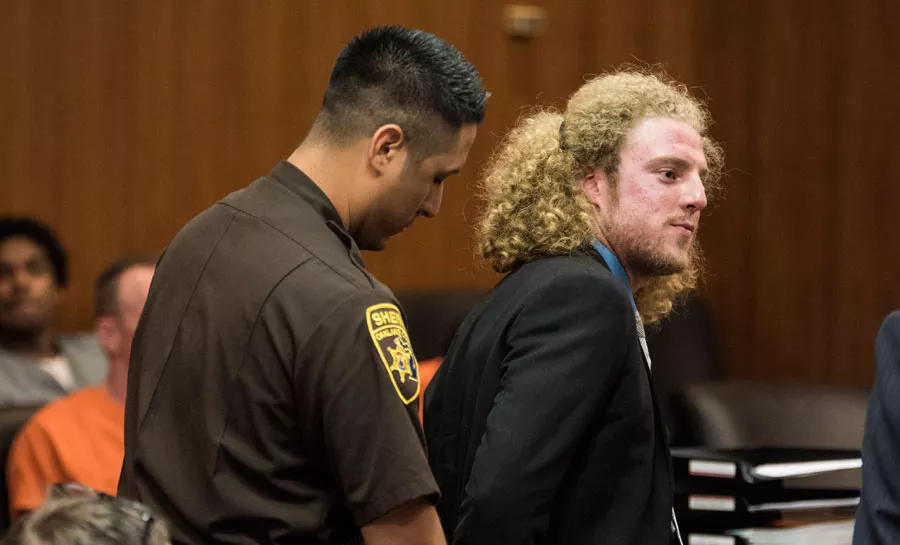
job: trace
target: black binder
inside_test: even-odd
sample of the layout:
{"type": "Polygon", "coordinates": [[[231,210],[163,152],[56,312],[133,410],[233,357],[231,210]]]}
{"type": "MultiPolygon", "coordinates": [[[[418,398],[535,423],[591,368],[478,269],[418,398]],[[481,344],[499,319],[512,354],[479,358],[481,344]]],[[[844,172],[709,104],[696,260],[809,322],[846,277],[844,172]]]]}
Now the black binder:
{"type": "Polygon", "coordinates": [[[685,534],[708,536],[702,539],[713,545],[717,542],[712,536],[720,536],[723,544],[728,541],[730,531],[743,528],[766,528],[797,517],[805,518],[838,513],[851,516],[859,499],[859,486],[825,487],[807,486],[814,477],[860,468],[861,460],[859,451],[780,448],[722,449],[672,449],[675,492],[675,510],[685,534]]]}
{"type": "Polygon", "coordinates": [[[672,450],[673,469],[676,480],[700,480],[709,479],[724,483],[752,484],[761,482],[782,480],[860,468],[862,463],[860,452],[856,450],[834,450],[812,449],[766,447],[762,448],[727,449],[677,448],[672,450]]]}
{"type": "Polygon", "coordinates": [[[709,533],[697,532],[686,534],[684,545],[746,545],[749,543],[744,538],[722,533],[709,533]]]}

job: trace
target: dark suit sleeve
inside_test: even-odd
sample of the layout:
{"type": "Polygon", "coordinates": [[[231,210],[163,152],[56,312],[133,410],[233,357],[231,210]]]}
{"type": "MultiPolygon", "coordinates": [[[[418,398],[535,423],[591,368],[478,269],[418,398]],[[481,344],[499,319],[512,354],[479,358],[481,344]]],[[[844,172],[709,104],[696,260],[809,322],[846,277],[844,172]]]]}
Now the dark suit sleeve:
{"type": "Polygon", "coordinates": [[[882,325],[876,341],[876,378],[868,409],[863,450],[863,486],[860,505],[858,509],[853,541],[854,545],[883,545],[900,543],[900,312],[894,312],[886,318],[882,325]]]}
{"type": "Polygon", "coordinates": [[[631,339],[635,336],[634,313],[626,294],[610,282],[602,282],[595,276],[570,274],[556,276],[531,293],[509,329],[508,355],[504,363],[504,373],[486,423],[486,431],[477,450],[453,540],[455,544],[533,544],[546,531],[551,504],[573,454],[586,429],[610,397],[621,375],[631,339]]]}

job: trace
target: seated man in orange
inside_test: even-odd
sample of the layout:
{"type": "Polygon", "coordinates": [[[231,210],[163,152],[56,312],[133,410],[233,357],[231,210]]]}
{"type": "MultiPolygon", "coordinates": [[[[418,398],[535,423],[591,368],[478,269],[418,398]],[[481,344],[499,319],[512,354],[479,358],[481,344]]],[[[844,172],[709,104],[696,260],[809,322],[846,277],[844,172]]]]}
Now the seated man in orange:
{"type": "Polygon", "coordinates": [[[12,445],[7,467],[10,513],[12,521],[41,504],[50,485],[60,482],[78,482],[114,496],[124,454],[124,406],[132,338],[148,294],[155,262],[150,256],[122,260],[110,266],[97,280],[95,300],[95,334],[109,361],[108,377],[105,384],[86,388],[51,403],[39,411],[23,428],[12,445]]]}

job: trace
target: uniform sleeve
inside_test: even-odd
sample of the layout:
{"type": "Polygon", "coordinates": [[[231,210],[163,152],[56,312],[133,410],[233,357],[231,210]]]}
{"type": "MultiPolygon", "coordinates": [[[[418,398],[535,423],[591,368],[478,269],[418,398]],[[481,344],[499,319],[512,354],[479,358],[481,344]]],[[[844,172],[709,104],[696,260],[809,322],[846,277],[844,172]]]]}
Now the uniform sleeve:
{"type": "Polygon", "coordinates": [[[58,458],[51,438],[40,422],[40,412],[20,430],[12,445],[7,463],[7,473],[10,515],[11,521],[15,521],[19,515],[32,510],[39,506],[43,501],[49,486],[60,481],[64,473],[58,458]]]}
{"type": "Polygon", "coordinates": [[[883,545],[900,543],[900,441],[900,313],[894,312],[884,322],[876,340],[876,378],[868,409],[863,447],[863,483],[860,502],[856,519],[853,543],[861,545],[883,545]]]}
{"type": "Polygon", "coordinates": [[[576,275],[556,276],[533,294],[509,328],[509,351],[504,364],[504,374],[486,422],[486,431],[477,450],[453,538],[455,544],[498,544],[513,545],[538,543],[547,528],[552,501],[565,474],[574,451],[619,380],[634,331],[633,312],[625,295],[612,286],[597,286],[597,279],[576,275]]]}
{"type": "Polygon", "coordinates": [[[419,384],[418,368],[399,308],[380,294],[356,294],[337,305],[320,325],[300,355],[296,368],[307,366],[301,373],[313,381],[314,389],[306,389],[310,410],[318,416],[325,453],[357,523],[362,527],[402,504],[421,498],[436,503],[438,490],[428,465],[423,436],[418,420],[419,384]]]}

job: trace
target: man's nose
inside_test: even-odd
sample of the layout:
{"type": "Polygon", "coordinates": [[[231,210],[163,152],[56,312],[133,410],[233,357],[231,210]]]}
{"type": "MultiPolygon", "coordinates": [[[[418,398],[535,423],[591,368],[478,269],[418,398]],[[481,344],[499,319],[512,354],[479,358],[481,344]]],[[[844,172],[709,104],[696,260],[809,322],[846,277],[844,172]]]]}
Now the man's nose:
{"type": "Polygon", "coordinates": [[[697,211],[701,211],[706,208],[708,202],[704,184],[699,175],[694,174],[684,187],[682,207],[689,210],[697,211]]]}
{"type": "Polygon", "coordinates": [[[23,266],[14,270],[12,274],[13,286],[17,291],[27,290],[31,283],[31,276],[23,266]]]}
{"type": "Polygon", "coordinates": [[[443,184],[436,184],[424,202],[419,213],[427,218],[433,218],[438,214],[442,200],[443,184]]]}

